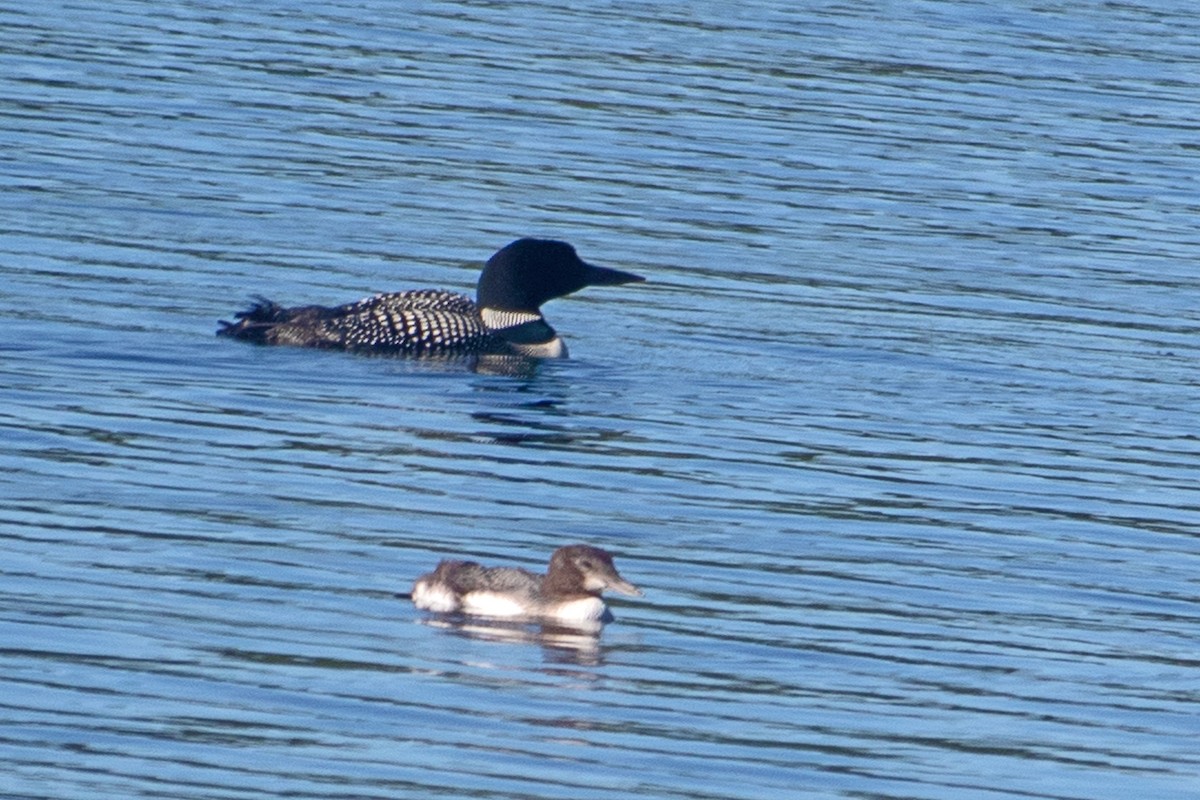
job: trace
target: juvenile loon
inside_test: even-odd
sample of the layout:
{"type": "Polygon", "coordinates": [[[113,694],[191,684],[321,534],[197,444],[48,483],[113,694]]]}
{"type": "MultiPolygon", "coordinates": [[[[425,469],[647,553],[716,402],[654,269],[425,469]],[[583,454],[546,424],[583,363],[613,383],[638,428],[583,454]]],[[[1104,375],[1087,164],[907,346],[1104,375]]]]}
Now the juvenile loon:
{"type": "Polygon", "coordinates": [[[418,608],[436,612],[456,612],[489,617],[530,618],[567,624],[588,624],[608,621],[612,617],[601,597],[602,590],[608,588],[631,596],[641,596],[642,592],[619,575],[609,554],[601,549],[587,545],[577,544],[558,548],[552,555],[546,575],[538,575],[521,568],[507,567],[488,568],[471,561],[442,560],[432,572],[417,578],[410,597],[418,608]]]}
{"type": "Polygon", "coordinates": [[[475,303],[465,295],[443,290],[423,289],[380,294],[336,307],[308,306],[285,308],[263,298],[247,310],[236,314],[237,322],[221,321],[217,334],[261,344],[341,349],[361,352],[418,356],[502,354],[541,358],[567,357],[566,345],[541,314],[540,305],[554,298],[564,296],[590,285],[614,285],[645,280],[640,276],[614,269],[590,265],[580,259],[571,245],[561,241],[521,238],[500,249],[487,262],[479,278],[475,303]]]}

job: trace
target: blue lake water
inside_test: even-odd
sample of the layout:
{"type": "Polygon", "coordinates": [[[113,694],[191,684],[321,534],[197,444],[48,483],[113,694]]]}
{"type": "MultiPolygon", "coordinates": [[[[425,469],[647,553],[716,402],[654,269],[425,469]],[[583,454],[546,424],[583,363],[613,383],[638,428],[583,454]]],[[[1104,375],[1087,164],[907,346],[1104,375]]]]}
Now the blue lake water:
{"type": "Polygon", "coordinates": [[[573,8],[543,2],[83,3],[0,4],[0,751],[3,798],[862,798],[1184,799],[1200,793],[1200,235],[1199,10],[1191,3],[592,3],[573,8]],[[346,302],[379,291],[430,286],[471,290],[484,258],[523,234],[569,239],[586,260],[647,275],[647,284],[589,289],[545,308],[574,355],[521,376],[480,375],[454,366],[245,345],[213,337],[217,325],[260,293],[289,304],[346,302]],[[646,596],[611,600],[615,620],[596,638],[427,617],[395,595],[446,555],[538,568],[557,545],[602,545],[646,596]]]}

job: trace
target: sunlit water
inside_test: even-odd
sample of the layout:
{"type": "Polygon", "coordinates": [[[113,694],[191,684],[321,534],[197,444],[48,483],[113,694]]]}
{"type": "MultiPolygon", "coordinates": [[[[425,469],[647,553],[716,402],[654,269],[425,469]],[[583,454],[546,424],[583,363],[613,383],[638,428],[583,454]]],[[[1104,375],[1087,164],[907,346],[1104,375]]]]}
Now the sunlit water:
{"type": "Polygon", "coordinates": [[[39,3],[0,8],[0,182],[0,498],[0,796],[18,798],[989,798],[1195,798],[1200,784],[1200,437],[1200,247],[1196,234],[1200,13],[1190,4],[712,4],[374,3],[39,3]],[[256,292],[287,303],[345,302],[379,290],[432,286],[471,289],[483,259],[510,239],[530,234],[568,238],[587,260],[647,275],[647,285],[592,288],[545,309],[575,356],[523,376],[484,375],[451,366],[247,346],[212,336],[256,292]],[[646,596],[611,600],[615,619],[598,637],[427,616],[396,596],[445,555],[538,568],[558,544],[603,545],[646,596]]]}

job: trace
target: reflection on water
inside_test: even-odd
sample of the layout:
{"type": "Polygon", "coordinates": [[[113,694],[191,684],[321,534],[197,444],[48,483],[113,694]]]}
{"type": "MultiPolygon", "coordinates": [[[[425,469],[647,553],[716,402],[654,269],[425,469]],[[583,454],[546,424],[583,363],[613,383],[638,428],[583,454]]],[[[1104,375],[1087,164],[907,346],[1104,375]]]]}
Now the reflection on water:
{"type": "Polygon", "coordinates": [[[464,637],[483,641],[530,645],[541,649],[549,663],[569,663],[581,666],[600,666],[603,662],[603,653],[600,643],[602,625],[570,627],[489,619],[462,615],[438,615],[421,619],[421,623],[464,637]]]}
{"type": "Polygon", "coordinates": [[[843,798],[1193,798],[1197,781],[1197,606],[1196,269],[1193,113],[1200,18],[1190,3],[982,7],[938,2],[888,8],[886,24],[868,7],[783,4],[589,7],[433,2],[419,14],[365,4],[176,7],[119,2],[1,9],[0,113],[6,125],[0,241],[0,662],[5,794],[25,798],[188,796],[843,798]],[[650,277],[637,291],[585,294],[553,307],[574,359],[514,370],[241,346],[212,337],[212,323],[256,291],[306,302],[428,285],[468,290],[495,244],[528,234],[568,238],[603,263],[650,277]],[[572,540],[609,548],[648,593],[597,634],[425,615],[394,596],[439,556],[521,564],[572,540]]]}

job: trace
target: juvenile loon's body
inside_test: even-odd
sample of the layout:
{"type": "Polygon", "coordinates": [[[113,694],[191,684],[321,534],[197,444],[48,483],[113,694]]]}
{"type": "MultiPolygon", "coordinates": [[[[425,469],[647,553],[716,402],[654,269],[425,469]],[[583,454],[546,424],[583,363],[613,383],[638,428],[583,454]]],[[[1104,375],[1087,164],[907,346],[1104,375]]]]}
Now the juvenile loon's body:
{"type": "Polygon", "coordinates": [[[333,307],[319,306],[283,307],[264,299],[237,315],[237,322],[222,322],[217,334],[260,344],[300,346],[416,356],[499,354],[541,358],[566,357],[566,346],[539,310],[543,303],[590,285],[612,285],[645,280],[631,273],[587,264],[578,257],[573,247],[565,242],[525,238],[513,242],[491,256],[478,281],[476,301],[450,291],[426,289],[379,294],[353,303],[333,307]]]}
{"type": "Polygon", "coordinates": [[[619,575],[609,554],[598,548],[586,545],[569,545],[557,549],[552,555],[546,575],[539,575],[520,568],[506,567],[487,568],[470,561],[442,560],[433,572],[416,579],[411,595],[414,604],[419,608],[441,613],[456,612],[487,617],[526,618],[576,625],[598,624],[611,618],[600,595],[605,588],[638,597],[642,592],[619,575]]]}

